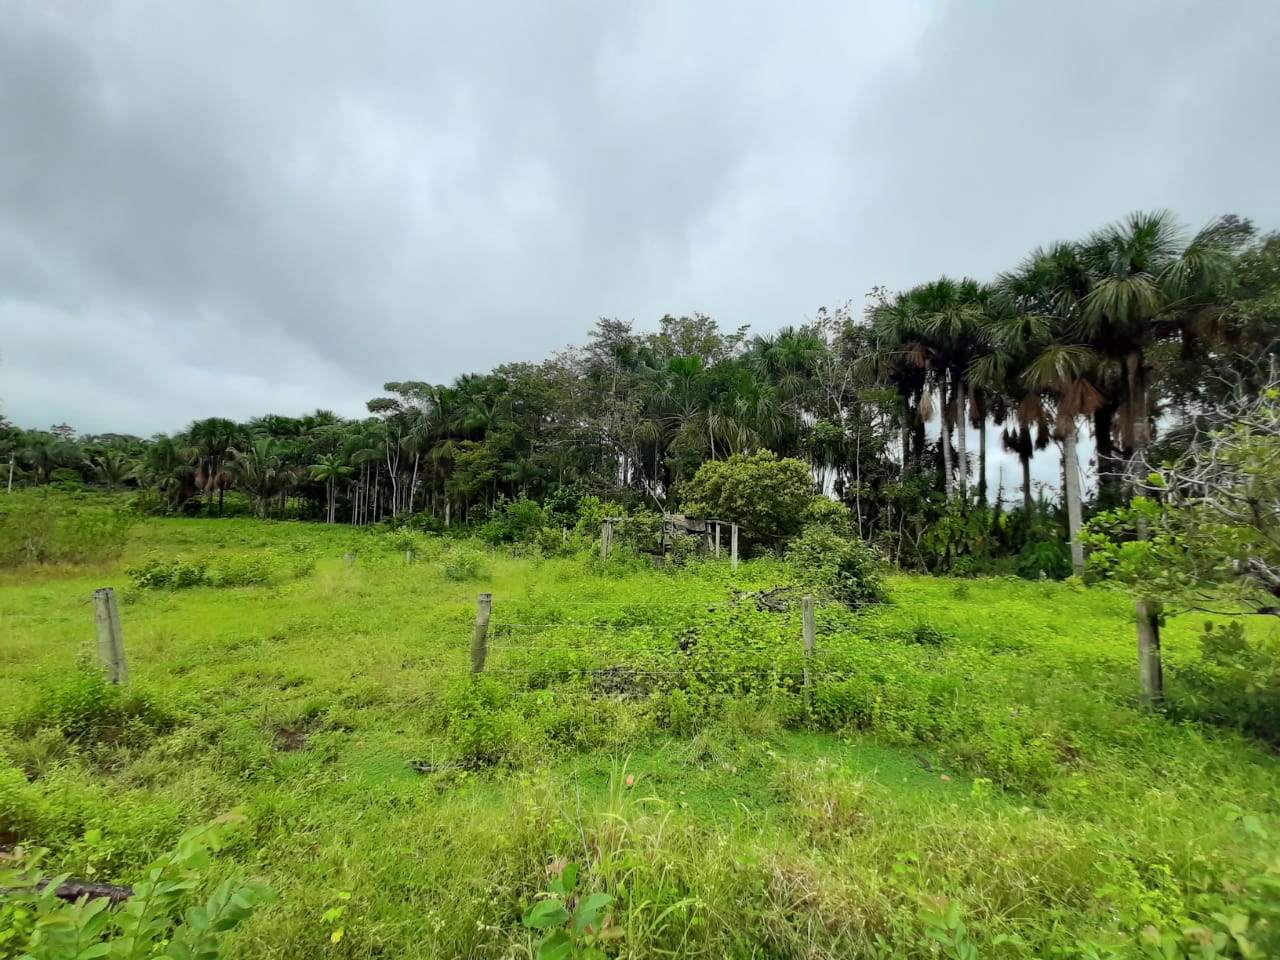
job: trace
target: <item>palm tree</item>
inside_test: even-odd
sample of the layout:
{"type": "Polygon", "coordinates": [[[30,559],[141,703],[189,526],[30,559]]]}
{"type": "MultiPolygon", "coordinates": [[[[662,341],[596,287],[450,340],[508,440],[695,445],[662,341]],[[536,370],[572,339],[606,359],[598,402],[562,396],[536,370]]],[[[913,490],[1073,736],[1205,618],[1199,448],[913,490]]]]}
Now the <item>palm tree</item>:
{"type": "Polygon", "coordinates": [[[28,434],[28,442],[19,455],[24,462],[39,473],[44,483],[51,483],[53,472],[59,469],[79,466],[84,460],[75,444],[50,434],[41,434],[28,434]]]}
{"type": "Polygon", "coordinates": [[[195,470],[182,453],[174,439],[160,434],[146,447],[140,469],[141,478],[166,500],[171,509],[181,505],[197,493],[195,470]]]}
{"type": "Polygon", "coordinates": [[[93,457],[92,461],[95,471],[101,480],[112,490],[125,481],[135,477],[139,468],[138,462],[121,451],[115,450],[106,450],[93,457]]]}
{"type": "MultiPolygon", "coordinates": [[[[1062,463],[1073,573],[1084,575],[1083,547],[1078,540],[1082,525],[1082,501],[1077,448],[1079,417],[1090,417],[1105,405],[1105,398],[1097,386],[1100,357],[1090,347],[1072,341],[1071,335],[1091,289],[1091,282],[1076,245],[1062,243],[1032,251],[1016,269],[999,277],[997,298],[1003,314],[989,323],[988,330],[997,355],[1011,357],[1017,369],[1017,390],[1026,391],[1019,403],[1020,421],[1047,425],[1050,407],[1053,412],[1053,437],[1062,444],[1062,463]]],[[[1029,480],[1024,468],[1024,484],[1029,480]]]]}
{"type": "MultiPolygon", "coordinates": [[[[1186,336],[1188,313],[1213,300],[1230,273],[1234,252],[1243,240],[1236,218],[1218,218],[1186,242],[1180,225],[1167,210],[1152,213],[1138,212],[1091,235],[1081,246],[1080,257],[1093,280],[1076,325],[1078,335],[1104,357],[1119,365],[1116,415],[1125,461],[1123,474],[1133,491],[1145,474],[1146,454],[1152,439],[1153,404],[1149,388],[1148,350],[1159,340],[1186,336]]],[[[1154,599],[1136,601],[1142,696],[1154,701],[1163,695],[1159,630],[1160,604],[1154,599]]]]}
{"type": "MultiPolygon", "coordinates": [[[[966,408],[971,390],[968,371],[982,351],[982,340],[979,333],[984,320],[987,291],[975,281],[968,279],[956,281],[943,277],[913,290],[917,306],[918,326],[930,347],[930,361],[942,400],[944,458],[949,454],[951,429],[955,429],[958,484],[960,500],[966,503],[968,495],[968,470],[966,433],[967,415],[966,408]]],[[[948,503],[953,499],[954,488],[948,486],[948,503]]]]}
{"type": "Polygon", "coordinates": [[[232,451],[234,457],[228,470],[240,489],[249,496],[259,517],[265,518],[271,500],[281,488],[286,475],[283,469],[278,441],[271,437],[262,437],[243,447],[232,451]]]}
{"type": "Polygon", "coordinates": [[[329,454],[319,458],[318,462],[310,466],[310,473],[314,479],[325,484],[327,503],[327,515],[326,522],[333,525],[336,521],[336,502],[337,488],[339,481],[351,476],[354,471],[352,467],[348,465],[337,455],[329,454]]]}
{"type": "Polygon", "coordinates": [[[243,433],[235,422],[225,418],[213,417],[192,423],[187,432],[187,441],[198,465],[197,481],[207,496],[207,513],[212,514],[214,489],[219,489],[219,513],[222,513],[222,496],[225,489],[224,469],[243,433]]]}

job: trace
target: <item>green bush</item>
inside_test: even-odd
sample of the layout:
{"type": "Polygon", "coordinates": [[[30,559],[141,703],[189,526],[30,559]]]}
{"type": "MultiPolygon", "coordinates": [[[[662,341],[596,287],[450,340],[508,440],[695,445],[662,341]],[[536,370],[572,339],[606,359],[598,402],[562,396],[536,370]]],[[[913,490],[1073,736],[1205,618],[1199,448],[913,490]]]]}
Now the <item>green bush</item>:
{"type": "Polygon", "coordinates": [[[465,547],[456,547],[446,552],[440,563],[441,570],[447,579],[461,582],[479,579],[488,576],[489,570],[488,558],[483,552],[465,547]]]}
{"type": "Polygon", "coordinates": [[[492,545],[519,542],[533,542],[547,523],[547,513],[538,503],[522,496],[514,500],[500,500],[479,530],[479,538],[492,545]]]}
{"type": "Polygon", "coordinates": [[[135,688],[112,684],[101,670],[79,668],[44,684],[35,702],[15,726],[20,735],[32,736],[44,728],[57,729],[67,741],[104,742],[125,739],[149,739],[153,732],[171,728],[177,722],[171,714],[135,688]]]}
{"type": "Polygon", "coordinates": [[[298,544],[291,549],[215,555],[211,557],[169,558],[152,557],[125,571],[138,589],[163,589],[176,590],[204,586],[232,588],[285,582],[306,576],[314,570],[315,560],[306,545],[298,544]]]}
{"type": "Polygon", "coordinates": [[[811,504],[816,495],[815,486],[807,465],[794,458],[779,459],[774,453],[765,450],[748,457],[740,455],[704,463],[697,472],[680,490],[682,509],[689,514],[709,519],[718,519],[741,524],[742,549],[752,546],[775,549],[800,532],[811,504]]]}
{"type": "Polygon", "coordinates": [[[1200,640],[1200,658],[1195,662],[1175,667],[1172,671],[1182,689],[1174,689],[1173,708],[1195,719],[1239,728],[1274,743],[1280,743],[1280,641],[1269,639],[1250,640],[1241,621],[1235,620],[1225,624],[1206,622],[1200,640]]]}
{"type": "MultiPolygon", "coordinates": [[[[242,816],[228,816],[183,834],[174,850],[150,866],[129,900],[117,905],[104,898],[66,903],[55,894],[65,875],[49,883],[41,862],[43,852],[19,854],[10,862],[0,862],[0,888],[6,892],[0,911],[0,949],[5,957],[20,956],[29,960],[84,960],[101,957],[131,960],[162,956],[213,960],[222,955],[226,935],[251,916],[257,907],[275,898],[270,888],[258,883],[242,884],[228,878],[199,901],[194,896],[209,865],[209,853],[220,848],[242,816]]],[[[100,831],[93,831],[86,843],[101,842],[100,831]]]]}
{"type": "Polygon", "coordinates": [[[829,599],[856,606],[881,602],[884,598],[883,585],[879,575],[880,561],[872,548],[856,537],[842,535],[824,524],[809,524],[789,547],[785,558],[800,581],[829,599]]]}
{"type": "Polygon", "coordinates": [[[1017,559],[1018,574],[1025,579],[1037,579],[1044,577],[1055,579],[1065,579],[1071,572],[1070,558],[1067,548],[1062,543],[1054,541],[1028,542],[1020,552],[1017,559]]]}

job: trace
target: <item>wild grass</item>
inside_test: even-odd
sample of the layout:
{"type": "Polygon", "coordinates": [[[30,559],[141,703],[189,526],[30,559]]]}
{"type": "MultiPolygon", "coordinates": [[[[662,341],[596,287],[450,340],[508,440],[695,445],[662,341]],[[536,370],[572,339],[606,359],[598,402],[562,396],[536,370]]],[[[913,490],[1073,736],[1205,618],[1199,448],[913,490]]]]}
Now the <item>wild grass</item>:
{"type": "MultiPolygon", "coordinates": [[[[802,708],[800,615],[733,600],[787,582],[788,570],[768,560],[656,570],[622,555],[606,567],[591,556],[514,555],[477,545],[289,523],[150,519],[135,525],[123,553],[92,568],[32,566],[0,573],[0,841],[48,846],[54,867],[87,878],[127,881],[191,826],[238,807],[250,821],[214,872],[265,877],[281,896],[234,935],[232,951],[243,957],[531,957],[537,935],[520,922],[569,862],[578,868],[577,892],[613,895],[608,955],[706,957],[1001,957],[1211,956],[1203,945],[1226,935],[1218,956],[1247,955],[1230,930],[1263,956],[1280,954],[1274,913],[1280,773],[1273,753],[1237,733],[1144,712],[1137,703],[1132,613],[1121,597],[1064,583],[888,577],[888,605],[858,610],[821,606],[812,711],[802,708]],[[209,582],[178,589],[138,586],[124,573],[156,558],[246,566],[306,555],[315,569],[242,586],[209,582]],[[93,675],[92,589],[117,587],[133,688],[115,691],[93,675]],[[472,679],[467,659],[478,592],[495,595],[488,674],[472,679]]],[[[1202,617],[1165,628],[1171,699],[1180,697],[1179,665],[1195,662],[1202,617]]]]}

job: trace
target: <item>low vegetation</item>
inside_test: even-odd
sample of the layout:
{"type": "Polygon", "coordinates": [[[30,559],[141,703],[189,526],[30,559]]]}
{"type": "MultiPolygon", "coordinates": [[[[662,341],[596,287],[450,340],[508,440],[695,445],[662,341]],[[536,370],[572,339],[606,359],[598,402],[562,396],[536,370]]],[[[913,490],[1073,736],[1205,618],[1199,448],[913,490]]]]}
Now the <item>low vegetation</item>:
{"type": "MultiPolygon", "coordinates": [[[[192,955],[371,957],[1267,957],[1280,952],[1280,769],[1262,737],[1275,712],[1275,618],[1170,617],[1165,625],[1166,705],[1153,713],[1136,699],[1132,607],[1125,595],[1072,581],[930,578],[887,571],[829,517],[808,519],[788,560],[759,556],[738,569],[696,553],[661,570],[624,541],[606,562],[584,530],[540,517],[534,533],[450,539],[419,531],[232,520],[139,520],[119,556],[0,573],[0,844],[23,849],[3,885],[28,892],[35,875],[142,885],[155,864],[223,814],[239,810],[245,822],[180,870],[182,889],[148,916],[180,941],[197,939],[219,902],[237,903],[236,919],[192,955]],[[95,671],[91,591],[107,582],[118,588],[132,687],[112,687],[95,671]],[[477,593],[494,594],[485,673],[468,672],[477,593]],[[803,657],[801,597],[816,594],[817,655],[803,657]],[[202,570],[182,583],[153,582],[147,571],[202,570]]],[[[52,945],[59,929],[124,930],[122,906],[74,918],[34,890],[0,907],[0,957],[64,957],[52,945]]],[[[501,525],[524,524],[525,507],[503,511],[501,525]]]]}

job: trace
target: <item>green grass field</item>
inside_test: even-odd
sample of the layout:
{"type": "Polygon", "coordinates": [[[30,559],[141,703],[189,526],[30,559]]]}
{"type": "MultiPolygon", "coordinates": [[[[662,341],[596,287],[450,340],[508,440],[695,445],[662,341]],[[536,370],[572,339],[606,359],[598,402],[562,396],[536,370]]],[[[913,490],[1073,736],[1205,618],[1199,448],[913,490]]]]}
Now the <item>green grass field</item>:
{"type": "MultiPolygon", "coordinates": [[[[1280,899],[1280,769],[1272,752],[1230,732],[1142,712],[1137,705],[1132,609],[1118,594],[1048,582],[890,577],[890,604],[862,612],[820,604],[811,710],[803,706],[800,611],[763,609],[738,595],[787,583],[787,569],[772,560],[660,570],[623,558],[604,567],[588,553],[555,558],[488,552],[474,544],[423,539],[406,565],[404,540],[340,528],[234,520],[148,520],[134,527],[122,559],[101,567],[28,567],[0,575],[0,841],[48,847],[51,865],[87,879],[129,881],[187,827],[239,809],[249,824],[216,860],[211,876],[265,877],[279,897],[233,936],[229,953],[246,957],[531,957],[536,936],[520,922],[567,863],[577,865],[579,890],[613,894],[609,957],[1089,957],[1280,956],[1274,904],[1280,899]],[[93,588],[117,587],[132,683],[127,693],[105,689],[94,675],[93,588]],[[126,572],[157,558],[205,563],[216,586],[142,590],[126,572]],[[487,675],[472,679],[467,659],[478,593],[494,594],[487,675]]],[[[1193,661],[1203,616],[1171,620],[1164,632],[1171,693],[1178,698],[1178,664],[1193,661]]]]}

